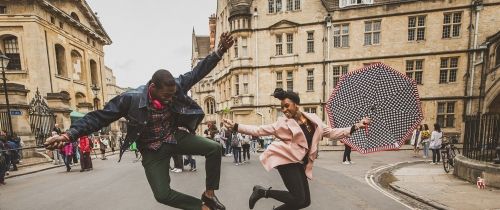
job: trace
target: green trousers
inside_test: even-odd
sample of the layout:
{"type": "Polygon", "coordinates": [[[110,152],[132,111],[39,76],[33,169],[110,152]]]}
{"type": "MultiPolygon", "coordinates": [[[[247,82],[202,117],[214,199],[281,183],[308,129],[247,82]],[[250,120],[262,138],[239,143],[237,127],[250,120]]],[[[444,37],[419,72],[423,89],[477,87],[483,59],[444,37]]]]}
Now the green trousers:
{"type": "Polygon", "coordinates": [[[222,149],[221,145],[214,141],[182,131],[177,131],[174,136],[178,144],[164,144],[156,151],[143,150],[142,153],[143,158],[142,163],[147,178],[156,200],[161,203],[172,207],[189,210],[201,210],[202,202],[200,199],[176,191],[170,188],[169,164],[171,156],[176,154],[185,155],[198,155],[205,156],[206,160],[205,166],[206,174],[206,190],[215,190],[219,189],[221,162],[221,155],[222,149]]]}

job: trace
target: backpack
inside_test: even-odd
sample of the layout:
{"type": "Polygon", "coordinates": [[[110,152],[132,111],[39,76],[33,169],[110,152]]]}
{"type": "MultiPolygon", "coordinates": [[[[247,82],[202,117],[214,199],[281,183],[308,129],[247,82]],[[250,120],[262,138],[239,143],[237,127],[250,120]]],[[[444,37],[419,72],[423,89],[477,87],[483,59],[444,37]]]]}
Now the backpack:
{"type": "Polygon", "coordinates": [[[231,146],[234,147],[238,147],[239,145],[240,140],[236,134],[232,136],[231,142],[231,146]]]}

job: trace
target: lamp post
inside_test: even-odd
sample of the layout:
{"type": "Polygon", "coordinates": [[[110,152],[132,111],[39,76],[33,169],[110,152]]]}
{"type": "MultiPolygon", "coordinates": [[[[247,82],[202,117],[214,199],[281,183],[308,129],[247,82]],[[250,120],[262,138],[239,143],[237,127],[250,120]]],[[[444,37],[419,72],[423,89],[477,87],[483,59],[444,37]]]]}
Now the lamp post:
{"type": "Polygon", "coordinates": [[[8,57],[2,54],[0,54],[0,61],[2,69],[2,75],[3,85],[5,96],[6,103],[7,107],[8,125],[9,132],[13,133],[11,116],[10,110],[10,106],[8,97],[8,93],[6,83],[5,68],[7,67],[10,60],[8,57]]]}
{"type": "Polygon", "coordinates": [[[91,88],[94,95],[94,110],[98,110],[98,95],[100,88],[95,84],[93,84],[91,88]]]}

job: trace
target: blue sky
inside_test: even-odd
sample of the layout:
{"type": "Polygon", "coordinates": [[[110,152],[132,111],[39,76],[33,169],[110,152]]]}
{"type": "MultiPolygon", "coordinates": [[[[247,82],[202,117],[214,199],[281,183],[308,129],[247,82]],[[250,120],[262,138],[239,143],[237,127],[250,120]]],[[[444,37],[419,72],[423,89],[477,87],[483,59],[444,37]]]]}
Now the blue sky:
{"type": "Polygon", "coordinates": [[[98,13],[98,17],[114,43],[105,47],[105,65],[112,68],[117,79],[117,85],[124,87],[135,87],[147,83],[154,71],[161,68],[169,70],[176,76],[190,70],[191,48],[191,37],[193,26],[197,35],[208,35],[208,18],[216,9],[217,0],[190,0],[176,1],[154,0],[87,0],[93,11],[98,13]]]}

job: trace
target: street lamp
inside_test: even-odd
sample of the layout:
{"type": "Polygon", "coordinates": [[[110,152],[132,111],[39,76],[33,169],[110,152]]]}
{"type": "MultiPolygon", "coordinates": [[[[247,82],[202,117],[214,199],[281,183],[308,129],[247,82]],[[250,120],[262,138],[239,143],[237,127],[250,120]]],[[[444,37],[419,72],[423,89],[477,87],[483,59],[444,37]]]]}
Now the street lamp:
{"type": "Polygon", "coordinates": [[[95,84],[93,84],[91,88],[92,91],[94,95],[94,110],[97,110],[98,108],[98,95],[100,88],[95,84]]]}
{"type": "Polygon", "coordinates": [[[7,88],[6,83],[5,68],[7,67],[10,60],[8,57],[3,54],[0,54],[0,61],[2,69],[2,75],[3,85],[5,96],[6,103],[7,107],[8,123],[9,128],[9,132],[13,133],[11,116],[10,110],[10,106],[8,96],[7,88]]]}

